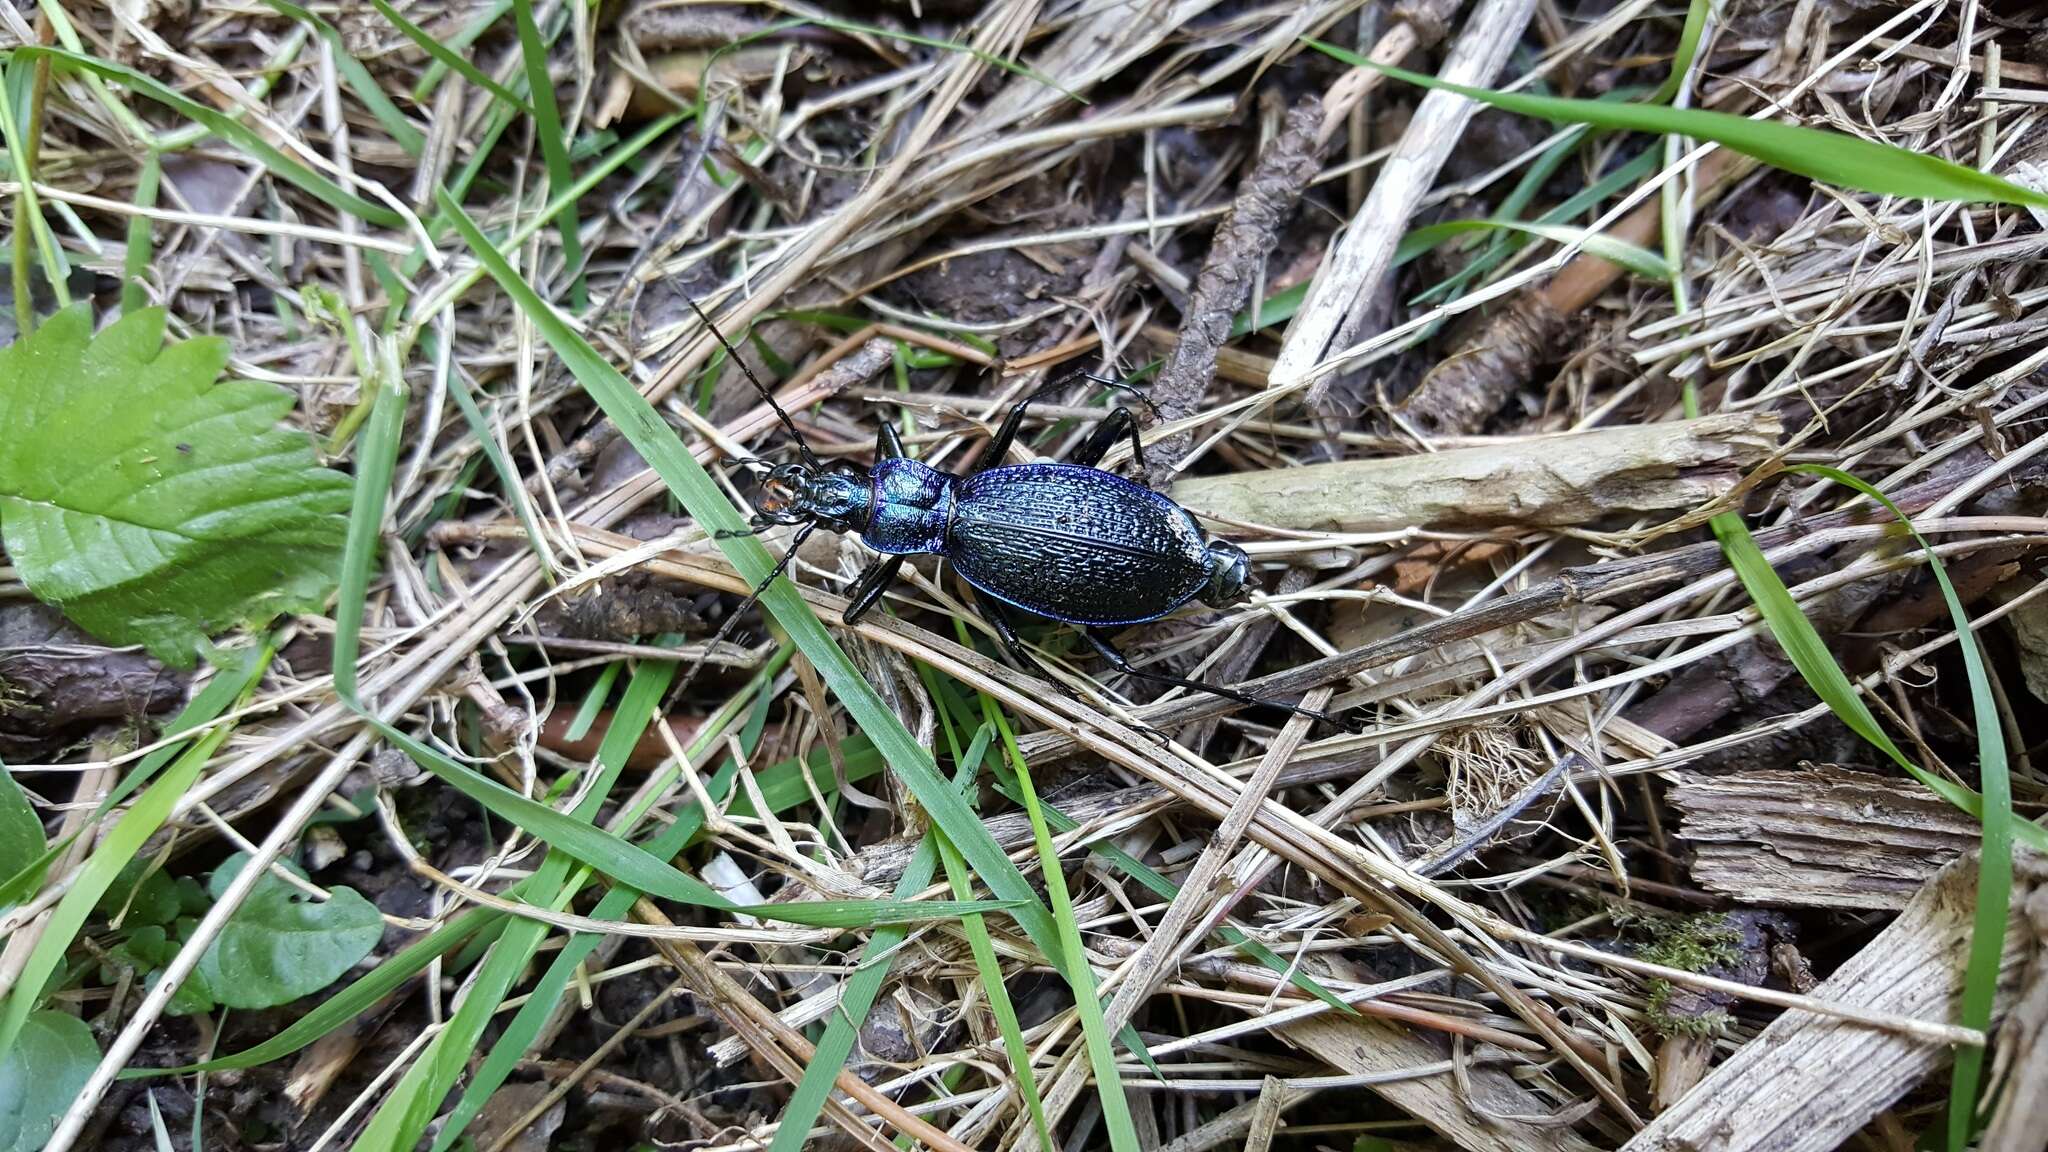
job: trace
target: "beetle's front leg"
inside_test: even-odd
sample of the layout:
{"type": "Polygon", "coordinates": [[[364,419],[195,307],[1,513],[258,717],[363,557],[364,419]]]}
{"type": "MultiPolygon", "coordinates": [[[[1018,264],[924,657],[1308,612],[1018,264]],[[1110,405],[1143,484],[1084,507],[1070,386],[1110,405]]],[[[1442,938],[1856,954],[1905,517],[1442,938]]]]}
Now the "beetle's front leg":
{"type": "Polygon", "coordinates": [[[877,460],[901,458],[907,455],[898,431],[893,424],[886,420],[879,421],[875,456],[877,460]]]}
{"type": "Polygon", "coordinates": [[[895,578],[904,560],[901,555],[888,555],[877,560],[863,571],[850,592],[848,605],[842,614],[842,622],[850,627],[855,625],[878,601],[895,578]]]}

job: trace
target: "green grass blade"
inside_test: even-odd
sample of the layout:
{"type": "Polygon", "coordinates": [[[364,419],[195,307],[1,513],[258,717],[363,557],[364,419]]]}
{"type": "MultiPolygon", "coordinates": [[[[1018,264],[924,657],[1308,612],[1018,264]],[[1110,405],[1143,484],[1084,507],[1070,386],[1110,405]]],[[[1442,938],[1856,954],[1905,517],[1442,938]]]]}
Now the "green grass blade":
{"type": "Polygon", "coordinates": [[[541,536],[522,478],[504,451],[494,428],[479,406],[461,368],[451,367],[448,376],[449,390],[485,457],[496,474],[506,501],[511,504],[527,538],[527,546],[540,562],[544,578],[552,585],[555,581],[555,569],[541,549],[541,536]]]}
{"type": "Polygon", "coordinates": [[[1009,900],[963,906],[952,902],[818,901],[750,905],[734,903],[640,847],[489,780],[401,732],[379,728],[380,733],[432,773],[493,812],[551,846],[613,878],[650,895],[689,905],[813,927],[850,928],[951,918],[970,911],[990,911],[1013,906],[1009,900]]]}
{"type": "MultiPolygon", "coordinates": [[[[1709,521],[1729,561],[1767,625],[1807,684],[1841,721],[1938,796],[1974,817],[1983,818],[1983,800],[1976,792],[1925,770],[1905,755],[1879,725],[1870,710],[1739,519],[1729,512],[1709,521]]],[[[2048,851],[2048,832],[2033,823],[2019,822],[2014,832],[2036,850],[2048,851]]]]}
{"type": "Polygon", "coordinates": [[[122,311],[126,314],[149,306],[150,301],[142,280],[150,266],[153,254],[153,229],[146,211],[155,207],[160,188],[161,155],[152,149],[145,154],[134,194],[136,208],[144,210],[131,218],[127,226],[121,295],[122,311]]]}
{"type": "MultiPolygon", "coordinates": [[[[1004,974],[983,918],[975,913],[963,918],[963,924],[982,989],[988,1000],[1010,1062],[1010,1071],[1029,1112],[1042,1152],[1053,1152],[1060,1146],[1054,1141],[1030,1061],[1031,1055],[1013,1004],[1007,992],[1004,974]]],[[[966,899],[972,896],[972,886],[963,859],[942,832],[938,834],[938,850],[956,899],[966,899]]]]}
{"type": "MultiPolygon", "coordinates": [[[[493,908],[471,909],[402,950],[271,1039],[244,1051],[203,1064],[173,1069],[138,1069],[132,1076],[252,1067],[290,1055],[347,1022],[426,967],[431,960],[459,946],[473,936],[494,936],[511,917],[493,908]]],[[[786,760],[758,773],[758,782],[771,807],[778,812],[809,801],[811,794],[798,774],[805,771],[829,785],[833,770],[828,756],[821,748],[805,760],[786,760]]],[[[858,782],[880,771],[880,759],[871,747],[847,749],[847,777],[858,782]]],[[[705,785],[713,798],[722,802],[736,776],[737,765],[729,758],[705,785]]],[[[702,811],[693,802],[675,814],[672,826],[684,828],[693,844],[705,823],[702,811]]],[[[759,707],[741,738],[743,749],[757,746],[768,712],[759,707]]],[[[501,894],[508,898],[522,898],[530,881],[521,881],[501,894]]],[[[762,675],[771,677],[786,659],[786,654],[765,664],[762,675]]],[[[744,817],[753,811],[740,797],[732,811],[744,817]]],[[[649,850],[660,855],[660,846],[650,843],[649,850]]],[[[980,913],[968,917],[979,922],[980,913]]]]}
{"type": "MultiPolygon", "coordinates": [[[[768,1152],[803,1152],[810,1129],[820,1114],[887,977],[892,954],[909,933],[902,927],[884,927],[874,932],[863,947],[855,971],[841,982],[839,1003],[780,1117],[768,1152]]],[[[928,832],[914,851],[895,887],[895,898],[906,901],[930,883],[937,869],[937,854],[934,836],[928,832]]]]}
{"type": "MultiPolygon", "coordinates": [[[[1265,944],[1224,923],[1217,926],[1216,934],[1248,957],[1342,1014],[1357,1015],[1356,1009],[1265,944]]],[[[1096,842],[1088,845],[1089,849],[1169,903],[1180,893],[1180,886],[1113,843],[1096,842]]],[[[1081,825],[1052,804],[1041,801],[1047,822],[1056,832],[1065,833],[1077,830],[1081,825]]],[[[997,788],[1021,802],[1021,796],[999,784],[997,788]]]]}
{"type": "MultiPolygon", "coordinates": [[[[972,914],[962,920],[982,989],[998,1028],[1016,1085],[1030,1115],[1041,1152],[1053,1152],[1057,1149],[1031,1064],[1031,1054],[1006,986],[1005,978],[983,918],[972,914]]],[[[981,724],[965,753],[959,748],[951,705],[957,702],[957,693],[949,692],[930,668],[919,665],[919,674],[936,696],[949,698],[941,716],[949,748],[964,780],[972,781],[974,771],[983,761],[995,732],[991,725],[981,724]]],[[[932,837],[956,900],[972,897],[972,884],[962,859],[942,832],[934,831],[932,837]]]]}
{"type": "Polygon", "coordinates": [[[1092,968],[1088,964],[1060,862],[1027,766],[1009,727],[992,700],[984,695],[981,701],[989,723],[999,729],[1020,789],[1040,859],[1041,872],[1066,957],[1062,972],[1072,991],[1087,1053],[1095,1077],[1102,1118],[1113,1152],[1137,1152],[1139,1144],[1109,1037],[1092,968]]]}
{"type": "Polygon", "coordinates": [[[615,660],[603,666],[597,679],[587,691],[583,700],[565,733],[565,739],[571,743],[580,741],[588,734],[609,698],[623,661],[615,660]]]}
{"type": "MultiPolygon", "coordinates": [[[[1650,148],[1572,195],[1536,220],[1540,224],[1562,224],[1589,212],[1597,205],[1655,171],[1661,158],[1660,149],[1650,148]]],[[[1505,261],[1519,246],[1519,242],[1497,234],[1487,250],[1449,279],[1418,294],[1415,303],[1423,303],[1452,297],[1505,261]]]]}
{"type": "MultiPolygon", "coordinates": [[[[532,104],[534,124],[548,174],[550,190],[570,189],[576,182],[569,157],[569,146],[562,134],[562,124],[547,66],[547,48],[542,40],[530,0],[514,0],[513,8],[532,104]]],[[[565,270],[575,281],[580,296],[582,253],[576,204],[573,199],[561,208],[555,217],[560,234],[565,270]]]]}
{"type": "Polygon", "coordinates": [[[1672,267],[1665,259],[1642,247],[1615,239],[1605,234],[1571,226],[1493,219],[1447,221],[1415,229],[1404,235],[1394,256],[1397,264],[1404,263],[1458,236],[1478,232],[1506,232],[1552,240],[1560,244],[1578,244],[1582,250],[1602,258],[1639,276],[1654,279],[1669,279],[1672,267]]]}
{"type": "MultiPolygon", "coordinates": [[[[457,51],[467,48],[488,31],[510,10],[512,0],[492,0],[474,14],[470,22],[445,40],[445,47],[457,51]]],[[[414,98],[425,104],[450,70],[448,65],[438,58],[423,71],[413,90],[414,98]]]]}
{"type": "MultiPolygon", "coordinates": [[[[1357,1010],[1327,989],[1298,965],[1290,963],[1262,943],[1225,922],[1218,924],[1215,933],[1234,948],[1342,1014],[1357,1015],[1357,1010]]],[[[1169,903],[1180,894],[1180,886],[1113,843],[1099,840],[1087,844],[1088,851],[1101,857],[1169,903]]],[[[972,710],[951,683],[927,674],[924,681],[934,698],[941,702],[941,715],[949,718],[949,732],[953,722],[967,722],[972,710]]],[[[1005,776],[1000,758],[991,755],[985,762],[994,768],[994,786],[1000,793],[1021,806],[1023,802],[1021,790],[1005,776]]],[[[1047,824],[1058,833],[1071,833],[1082,826],[1049,801],[1040,801],[1047,824]]],[[[1130,1046],[1150,1066],[1150,1057],[1139,1044],[1130,1046]]],[[[959,626],[962,643],[972,645],[963,625],[959,626]]]]}
{"type": "MultiPolygon", "coordinates": [[[[462,1133],[538,1036],[576,968],[602,938],[594,934],[575,934],[549,966],[527,1000],[502,1033],[441,1128],[433,1146],[435,1152],[448,1148],[462,1133]]],[[[621,773],[674,679],[675,663],[644,661],[636,668],[599,749],[600,778],[592,792],[599,800],[621,773]]],[[[598,906],[597,918],[611,918],[623,915],[637,894],[628,889],[613,889],[598,906]]],[[[671,827],[649,850],[664,861],[680,851],[688,836],[673,838],[673,849],[664,852],[671,827]]],[[[480,1027],[473,1038],[465,1031],[457,1040],[463,1053],[482,1036],[480,1027]]],[[[531,953],[517,954],[515,974],[531,961],[531,953]]],[[[564,903],[578,886],[573,883],[556,895],[564,903]]],[[[598,808],[584,804],[577,811],[595,817],[598,808]]],[[[497,1002],[481,1015],[485,1023],[497,1011],[497,1002]]],[[[535,934],[513,929],[523,935],[544,936],[545,932],[535,934]]],[[[473,990],[469,1000],[480,999],[473,990]]]]}
{"type": "MultiPolygon", "coordinates": [[[[433,1147],[438,1151],[449,1148],[531,1047],[577,967],[604,939],[596,933],[573,933],[511,1021],[506,1026],[444,1123],[433,1147]]],[[[701,807],[691,801],[646,847],[663,860],[673,858],[695,839],[707,819],[701,807]]],[[[754,683],[763,690],[740,741],[743,749],[750,752],[759,743],[770,708],[765,688],[788,657],[786,651],[759,672],[754,683]]],[[[615,885],[601,899],[592,915],[598,919],[622,918],[641,893],[615,885]]],[[[718,803],[729,793],[738,774],[738,763],[728,757],[706,784],[706,792],[718,803]]],[[[700,755],[719,726],[713,722],[692,741],[690,754],[700,755]]],[[[636,739],[613,748],[611,756],[627,757],[636,739]]],[[[647,804],[628,819],[644,816],[653,803],[652,794],[647,804]]],[[[587,872],[572,879],[578,888],[588,876],[587,872]]],[[[611,744],[609,729],[604,744],[611,744]]],[[[607,754],[601,744],[600,759],[607,754]]]]}
{"type": "Polygon", "coordinates": [[[148,754],[109,791],[78,831],[49,846],[41,856],[0,882],[0,908],[24,901],[39,882],[44,870],[82,833],[95,827],[104,815],[147,782],[184,750],[187,744],[173,739],[215,719],[245,691],[252,675],[260,677],[263,668],[251,673],[238,664],[218,671],[177,715],[162,728],[165,745],[148,754]]]}
{"type": "Polygon", "coordinates": [[[6,145],[8,166],[18,183],[13,223],[16,231],[12,272],[18,330],[25,335],[34,327],[33,299],[29,289],[29,270],[24,256],[28,245],[24,239],[32,239],[47,280],[60,307],[69,305],[68,265],[54,239],[34,188],[34,174],[28,161],[30,154],[17,116],[27,114],[26,108],[17,113],[11,93],[20,72],[10,63],[0,70],[0,138],[6,145]]]}
{"type": "Polygon", "coordinates": [[[328,44],[334,55],[335,66],[342,79],[370,113],[407,155],[418,158],[424,150],[425,136],[394,103],[360,60],[350,52],[340,31],[324,19],[288,0],[263,0],[270,7],[289,18],[305,23],[328,44]]]}
{"type": "MultiPolygon", "coordinates": [[[[1971,942],[1966,965],[1960,1025],[1979,1030],[1989,1030],[2008,919],[2013,872],[2012,853],[2014,826],[2008,756],[2003,729],[1979,645],[1965,609],[1937,553],[1896,504],[1870,484],[1839,469],[1823,465],[1795,465],[1789,471],[1821,476],[1882,503],[1905,527],[1928,558],[1930,568],[1950,612],[1971,693],[1982,790],[1982,843],[1971,942]]],[[[1984,1057],[1983,1048],[1965,1047],[1957,1051],[1947,1118],[1950,1152],[1962,1152],[1971,1138],[1984,1057]]]]}
{"type": "Polygon", "coordinates": [[[25,46],[12,51],[16,59],[34,59],[45,55],[57,66],[113,80],[172,109],[253,156],[273,174],[336,209],[370,223],[400,229],[406,222],[396,211],[348,192],[335,182],[286,155],[252,129],[229,116],[189,98],[149,76],[124,65],[61,49],[25,46]]]}
{"type": "Polygon", "coordinates": [[[498,82],[455,51],[453,47],[462,47],[466,40],[451,46],[443,43],[400,13],[385,0],[370,0],[381,15],[437,63],[457,73],[470,83],[492,95],[518,113],[531,116],[535,114],[534,108],[511,90],[498,82]]]}
{"type": "Polygon", "coordinates": [[[1709,13],[1709,0],[1692,0],[1674,54],[1672,70],[1663,83],[1647,100],[1652,104],[1669,104],[1677,95],[1696,54],[1704,33],[1706,19],[1709,13]]]}
{"type": "Polygon", "coordinates": [[[2048,208],[2048,196],[1977,170],[1923,153],[1778,121],[1752,119],[1704,110],[1538,96],[1473,88],[1377,63],[1341,48],[1307,37],[1304,42],[1350,65],[1368,68],[1421,87],[1448,91],[1501,109],[1558,123],[1585,124],[1607,129],[1676,135],[1714,142],[1789,172],[1838,186],[1886,195],[1942,201],[1998,203],[2048,208]]]}
{"type": "MultiPolygon", "coordinates": [[[[786,579],[779,579],[765,590],[760,600],[817,670],[897,776],[960,849],[983,883],[1002,901],[1016,901],[1012,915],[1048,960],[1064,961],[1057,929],[1028,883],[972,811],[939,774],[931,754],[911,736],[826,631],[821,622],[786,579]]],[[[444,194],[437,202],[492,277],[530,318],[573,374],[705,530],[744,533],[745,521],[648,402],[527,285],[455,202],[444,194]]],[[[744,534],[717,541],[742,578],[758,584],[769,574],[773,562],[758,540],[744,534]]]]}

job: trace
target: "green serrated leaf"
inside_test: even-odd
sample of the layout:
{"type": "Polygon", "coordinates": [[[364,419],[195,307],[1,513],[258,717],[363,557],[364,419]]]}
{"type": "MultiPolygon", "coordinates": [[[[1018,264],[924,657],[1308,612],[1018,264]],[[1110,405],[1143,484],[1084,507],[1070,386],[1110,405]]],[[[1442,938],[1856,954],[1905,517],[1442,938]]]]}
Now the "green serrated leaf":
{"type": "MultiPolygon", "coordinates": [[[[370,953],[382,938],[384,923],[375,906],[350,887],[333,887],[330,900],[317,903],[274,875],[263,875],[204,955],[194,973],[217,1003],[233,1008],[262,1009],[284,1004],[328,987],[370,953]]],[[[216,900],[245,863],[247,856],[236,854],[213,874],[209,887],[216,900]]]]}
{"type": "Polygon", "coordinates": [[[101,1056],[86,1023],[66,1013],[44,1011],[29,1015],[15,1045],[0,1064],[0,1152],[38,1152],[52,1133],[57,1122],[86,1084],[101,1056]]]}
{"type": "Polygon", "coordinates": [[[0,536],[26,585],[85,629],[108,642],[141,644],[168,664],[190,667],[205,636],[234,624],[321,606],[336,581],[349,499],[348,477],[318,466],[305,435],[278,426],[294,402],[289,393],[264,383],[218,379],[228,357],[225,342],[211,337],[164,346],[161,309],[135,311],[93,337],[89,310],[83,304],[59,313],[0,357],[0,536]]]}

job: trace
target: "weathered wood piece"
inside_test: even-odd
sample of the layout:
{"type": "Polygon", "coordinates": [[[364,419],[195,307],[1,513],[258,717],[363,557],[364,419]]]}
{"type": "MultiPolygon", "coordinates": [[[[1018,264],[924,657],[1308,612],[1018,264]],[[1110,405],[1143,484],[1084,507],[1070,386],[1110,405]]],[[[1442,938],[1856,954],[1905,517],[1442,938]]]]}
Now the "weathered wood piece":
{"type": "MultiPolygon", "coordinates": [[[[1548,1126],[1509,1118],[1547,1116],[1555,1109],[1517,1082],[1501,1067],[1473,1063],[1466,1068],[1471,1100],[1466,1099],[1450,1073],[1373,1083],[1374,1091],[1467,1152],[1593,1152],[1595,1147],[1565,1125],[1548,1126]]],[[[1393,1024],[1367,1017],[1344,1017],[1325,1013],[1276,1029],[1278,1035],[1347,1075],[1391,1076],[1450,1059],[1449,1045],[1393,1024]]]]}
{"type": "Polygon", "coordinates": [[[1930,876],[1978,843],[1975,821],[1908,779],[1828,766],[1752,771],[1721,775],[1676,771],[1668,797],[1682,815],[1678,834],[1693,850],[1691,873],[1698,886],[1754,904],[1855,909],[1903,909],[1930,876]]]}
{"type": "Polygon", "coordinates": [[[2041,1152],[2048,1147],[2048,1127],[2040,1122],[2048,1113],[2048,886],[2043,886],[2013,909],[2014,920],[2026,923],[2033,936],[2033,953],[2017,1002],[1997,1039],[1998,1053],[1992,1067],[2007,1070],[1998,1105],[1980,1146],[1980,1152],[2041,1152]]]}
{"type": "MultiPolygon", "coordinates": [[[[1946,1046],[1813,1014],[1789,1012],[1775,1020],[1681,1100],[1631,1139],[1622,1152],[1831,1152],[1916,1085],[1951,1061],[1954,1052],[1946,1046]]],[[[1924,886],[1895,921],[1812,992],[1817,999],[1940,1021],[1956,1020],[1972,921],[1977,872],[1974,856],[1951,863],[1924,886]]],[[[2022,915],[2010,918],[1994,1021],[2008,1009],[2034,934],[2022,915]]],[[[2016,861],[2015,905],[2022,905],[2048,876],[2048,862],[2023,852],[2016,861]]]]}
{"type": "Polygon", "coordinates": [[[1780,426],[1775,415],[1761,412],[1710,416],[1692,420],[1499,441],[1492,444],[1403,457],[1346,461],[1249,473],[1190,478],[1172,485],[1172,498],[1197,513],[1235,522],[1291,529],[1361,532],[1396,530],[1407,527],[1579,526],[1612,516],[1692,509],[1729,493],[1747,469],[1761,462],[1778,446],[1780,426]]]}

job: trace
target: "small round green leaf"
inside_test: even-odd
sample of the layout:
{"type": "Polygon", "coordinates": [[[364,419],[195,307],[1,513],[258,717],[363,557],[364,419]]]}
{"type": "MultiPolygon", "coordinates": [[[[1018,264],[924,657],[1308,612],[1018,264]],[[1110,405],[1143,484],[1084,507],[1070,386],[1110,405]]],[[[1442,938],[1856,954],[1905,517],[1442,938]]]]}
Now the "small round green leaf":
{"type": "Polygon", "coordinates": [[[101,1057],[88,1026],[81,1019],[59,1012],[46,1011],[29,1014],[14,1045],[0,1064],[0,1152],[34,1152],[43,1147],[61,1117],[85,1085],[101,1057]]]}
{"type": "MultiPolygon", "coordinates": [[[[384,923],[375,906],[351,888],[334,887],[330,901],[316,902],[273,875],[264,875],[206,952],[194,973],[217,1003],[235,1009],[260,1009],[278,1006],[327,988],[369,954],[382,938],[384,923]]],[[[210,885],[217,899],[247,859],[237,854],[216,871],[210,885]]]]}

